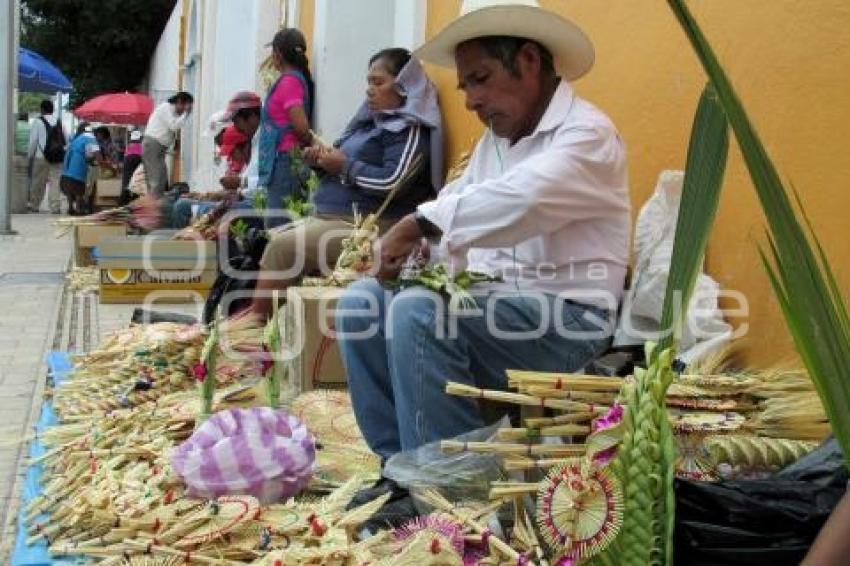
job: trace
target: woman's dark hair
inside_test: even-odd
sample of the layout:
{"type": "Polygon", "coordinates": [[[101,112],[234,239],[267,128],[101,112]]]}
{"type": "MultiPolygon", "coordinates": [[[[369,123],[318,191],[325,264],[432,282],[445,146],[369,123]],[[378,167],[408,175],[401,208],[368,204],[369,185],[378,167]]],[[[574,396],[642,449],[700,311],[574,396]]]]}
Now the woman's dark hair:
{"type": "Polygon", "coordinates": [[[388,48],[380,51],[375,54],[370,58],[369,63],[370,68],[376,61],[382,60],[385,64],[386,70],[396,78],[411,58],[411,53],[407,50],[403,48],[388,48]]]}
{"type": "Polygon", "coordinates": [[[46,99],[41,101],[40,105],[40,109],[41,113],[46,115],[53,114],[54,110],[54,103],[50,100],[46,99]]]}
{"type": "Polygon", "coordinates": [[[306,41],[303,34],[297,28],[284,28],[277,32],[274,37],[272,43],[273,50],[279,54],[283,61],[297,68],[304,76],[307,83],[307,89],[309,97],[308,114],[308,118],[312,124],[313,109],[315,106],[315,85],[309,67],[309,62],[306,53],[307,50],[306,41]]]}
{"type": "Polygon", "coordinates": [[[79,123],[76,130],[76,135],[79,135],[85,132],[86,128],[88,128],[90,124],[89,123],[84,121],[79,123]]]}
{"type": "Polygon", "coordinates": [[[95,135],[99,135],[104,138],[107,139],[111,139],[111,133],[109,129],[105,126],[100,126],[96,128],[95,128],[93,132],[95,135]]]}
{"type": "Polygon", "coordinates": [[[179,103],[193,103],[194,101],[193,96],[189,93],[184,91],[180,91],[168,98],[167,101],[172,104],[179,103]]]}

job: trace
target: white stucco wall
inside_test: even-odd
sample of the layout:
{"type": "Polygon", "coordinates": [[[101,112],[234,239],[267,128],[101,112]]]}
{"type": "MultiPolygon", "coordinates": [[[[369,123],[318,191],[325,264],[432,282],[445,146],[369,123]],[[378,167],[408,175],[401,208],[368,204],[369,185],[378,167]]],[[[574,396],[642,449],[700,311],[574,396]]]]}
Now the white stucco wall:
{"type": "Polygon", "coordinates": [[[240,90],[252,90],[261,95],[258,80],[258,68],[269,52],[265,45],[269,42],[280,25],[282,14],[282,0],[205,0],[204,6],[199,68],[199,78],[196,82],[196,96],[193,130],[190,182],[200,190],[213,190],[218,186],[213,159],[214,141],[206,132],[210,116],[214,113],[225,108],[232,94],[240,90]]]}
{"type": "Polygon", "coordinates": [[[359,0],[355,2],[335,0],[317,0],[316,5],[313,69],[316,85],[315,129],[327,140],[333,140],[339,135],[363,99],[366,85],[365,77],[369,57],[376,51],[394,45],[395,9],[395,0],[359,0]]]}
{"type": "Polygon", "coordinates": [[[153,97],[156,103],[160,102],[178,89],[179,77],[179,67],[180,19],[183,0],[178,0],[162,34],[151,61],[147,83],[149,90],[148,94],[153,97]]]}
{"type": "MultiPolygon", "coordinates": [[[[236,90],[251,89],[262,96],[257,73],[259,66],[270,52],[266,46],[281,25],[287,9],[292,21],[299,9],[300,0],[178,0],[152,60],[149,79],[150,93],[158,102],[178,89],[181,63],[183,75],[183,89],[192,93],[196,101],[191,123],[184,129],[181,156],[183,162],[182,177],[201,191],[216,187],[213,161],[213,140],[205,134],[210,115],[223,108],[236,90]],[[180,18],[184,10],[183,3],[187,3],[186,50],[184,61],[178,63],[180,40],[180,18]]],[[[314,49],[311,60],[317,91],[315,129],[327,139],[332,140],[339,134],[363,99],[368,58],[379,49],[394,46],[413,48],[424,39],[426,0],[317,0],[314,36],[314,49]]]]}
{"type": "Polygon", "coordinates": [[[315,117],[315,128],[325,139],[332,140],[339,135],[365,97],[367,63],[370,57],[381,48],[393,47],[416,48],[424,38],[427,9],[426,0],[317,0],[314,36],[313,71],[316,78],[317,102],[315,117]]]}

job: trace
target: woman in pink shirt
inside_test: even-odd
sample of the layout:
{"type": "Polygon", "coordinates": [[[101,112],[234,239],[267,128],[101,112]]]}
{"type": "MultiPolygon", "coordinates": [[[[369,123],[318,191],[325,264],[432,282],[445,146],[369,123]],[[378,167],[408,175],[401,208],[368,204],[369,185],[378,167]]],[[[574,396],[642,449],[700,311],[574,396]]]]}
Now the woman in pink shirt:
{"type": "Polygon", "coordinates": [[[262,109],[262,120],[260,128],[258,174],[258,186],[265,187],[269,212],[265,223],[269,228],[285,223],[286,219],[282,214],[273,214],[284,207],[283,202],[288,197],[303,198],[301,172],[293,170],[291,152],[297,148],[309,146],[313,140],[309,122],[314,94],[314,87],[306,55],[306,42],[299,29],[289,28],[278,31],[272,42],[274,64],[282,74],[269,91],[262,109]]]}

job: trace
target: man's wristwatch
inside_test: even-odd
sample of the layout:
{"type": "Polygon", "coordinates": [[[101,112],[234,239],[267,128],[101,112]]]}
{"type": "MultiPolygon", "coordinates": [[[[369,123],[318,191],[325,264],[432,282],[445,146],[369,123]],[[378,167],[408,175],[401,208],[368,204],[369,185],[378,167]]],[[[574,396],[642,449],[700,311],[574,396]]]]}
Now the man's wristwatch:
{"type": "Polygon", "coordinates": [[[414,213],[414,218],[422,235],[427,238],[433,238],[441,235],[442,231],[417,209],[414,213]]]}

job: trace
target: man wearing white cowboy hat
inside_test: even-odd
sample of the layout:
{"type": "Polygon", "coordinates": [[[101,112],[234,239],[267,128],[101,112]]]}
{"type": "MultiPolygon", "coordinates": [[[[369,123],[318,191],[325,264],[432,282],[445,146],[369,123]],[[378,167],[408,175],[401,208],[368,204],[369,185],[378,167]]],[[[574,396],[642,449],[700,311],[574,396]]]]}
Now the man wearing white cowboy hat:
{"type": "MultiPolygon", "coordinates": [[[[536,1],[465,0],[459,17],[418,50],[417,55],[438,65],[455,66],[467,106],[489,128],[476,147],[465,173],[385,234],[378,244],[379,276],[351,286],[337,304],[336,327],[358,422],[370,447],[384,459],[430,442],[451,437],[484,426],[477,401],[445,394],[447,380],[487,389],[506,388],[505,370],[577,371],[609,345],[611,321],[621,295],[629,256],[630,216],[625,147],[612,123],[602,112],[576,95],[568,82],[589,72],[595,58],[592,44],[576,25],[540,7],[536,1]],[[478,315],[463,315],[451,321],[438,301],[412,289],[393,294],[378,283],[396,278],[409,255],[419,247],[423,238],[439,239],[438,254],[455,269],[466,268],[498,273],[504,281],[485,288],[475,299],[481,310],[478,315]]],[[[392,490],[397,510],[405,507],[404,491],[387,478],[355,498],[356,504],[392,490]]],[[[384,518],[393,521],[392,510],[384,518]]]]}

